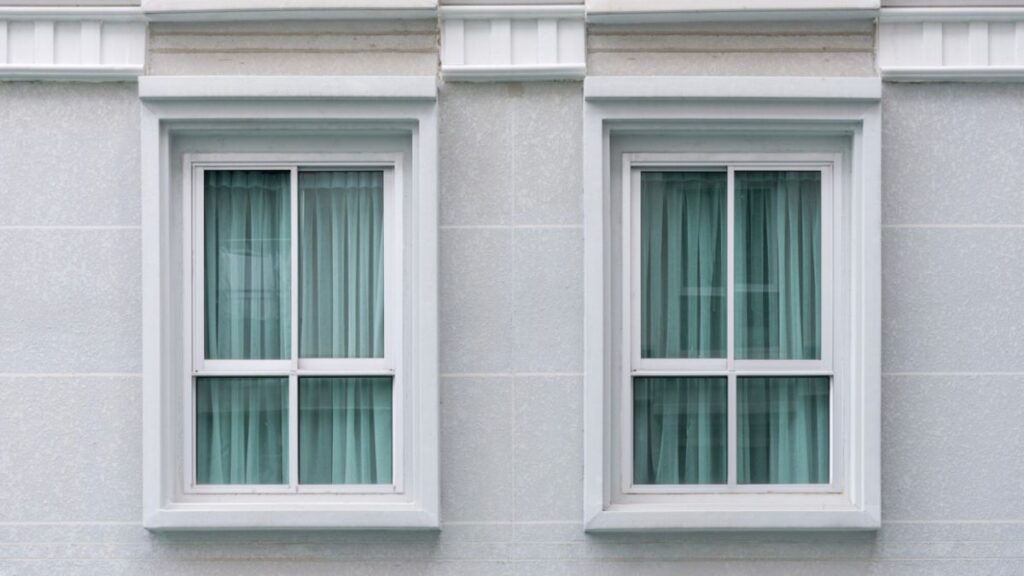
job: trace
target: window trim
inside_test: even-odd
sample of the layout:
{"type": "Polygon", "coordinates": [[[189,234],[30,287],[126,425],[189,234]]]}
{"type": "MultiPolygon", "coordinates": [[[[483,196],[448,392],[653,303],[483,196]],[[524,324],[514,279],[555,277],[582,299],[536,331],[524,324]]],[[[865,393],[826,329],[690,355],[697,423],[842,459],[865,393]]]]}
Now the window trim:
{"type": "Polygon", "coordinates": [[[183,454],[184,494],[404,494],[404,403],[401,353],[402,307],[402,181],[401,158],[393,154],[308,154],[208,153],[184,155],[182,168],[183,254],[191,255],[191,279],[184,292],[186,313],[183,334],[186,339],[184,365],[192,367],[183,382],[182,397],[186,403],[183,409],[183,454]],[[205,358],[204,331],[204,174],[206,170],[277,170],[289,172],[291,289],[290,360],[209,360],[205,358]],[[299,321],[298,278],[299,255],[298,172],[312,170],[377,170],[383,172],[384,332],[384,357],[379,359],[302,359],[299,350],[299,321]],[[303,485],[299,481],[298,415],[299,377],[318,376],[388,376],[392,378],[392,482],[388,484],[303,485]],[[289,424],[287,435],[289,462],[288,484],[280,485],[199,485],[196,479],[195,444],[196,417],[195,378],[236,375],[288,377],[289,394],[289,424]]]}
{"type": "Polygon", "coordinates": [[[584,524],[587,531],[714,530],[874,530],[880,526],[880,283],[881,81],[876,78],[669,78],[593,77],[585,79],[584,150],[585,349],[584,404],[584,524]],[[850,302],[849,319],[836,346],[849,346],[850,363],[833,367],[850,373],[849,403],[845,410],[849,432],[840,455],[846,460],[842,492],[817,494],[772,493],[768,494],[658,494],[639,502],[612,498],[617,474],[613,385],[621,370],[622,348],[615,348],[621,278],[612,275],[618,264],[612,235],[618,225],[612,217],[614,203],[623,201],[611,193],[620,183],[613,182],[614,164],[612,145],[616,138],[653,138],[634,152],[658,152],[667,131],[735,140],[751,135],[784,133],[790,139],[833,138],[847,143],[843,155],[849,227],[847,255],[834,269],[847,266],[847,284],[834,286],[836,295],[850,302]]]}
{"type": "Polygon", "coordinates": [[[621,215],[622,317],[620,341],[627,344],[622,347],[622,371],[616,380],[619,390],[619,478],[613,489],[628,502],[630,494],[809,494],[842,492],[844,458],[834,458],[841,451],[847,432],[841,417],[846,380],[833,371],[833,333],[834,319],[833,262],[838,256],[839,243],[832,241],[842,222],[842,214],[833,199],[842,194],[842,158],[840,154],[776,153],[737,154],[731,153],[624,153],[622,159],[622,210],[621,215]],[[777,171],[793,170],[817,171],[822,174],[821,186],[822,263],[821,358],[817,360],[738,360],[734,358],[734,251],[735,215],[734,172],[759,169],[777,171]],[[722,171],[727,175],[726,245],[727,337],[725,359],[643,359],[640,352],[641,322],[640,274],[641,216],[641,174],[645,171],[699,170],[722,171]],[[728,379],[727,484],[689,485],[633,485],[632,449],[633,445],[632,380],[638,376],[714,376],[728,379]],[[796,484],[737,484],[737,381],[739,377],[761,375],[792,376],[828,376],[830,380],[830,482],[824,485],[796,484]]]}
{"type": "Polygon", "coordinates": [[[150,530],[326,529],[439,529],[439,412],[437,350],[437,89],[435,77],[252,77],[216,77],[142,77],[139,83],[141,106],[143,346],[143,526],[150,530]],[[184,363],[182,243],[181,183],[174,181],[182,163],[173,155],[193,151],[175,148],[178,137],[226,135],[214,145],[216,151],[231,151],[223,142],[265,134],[268,126],[291,137],[292,149],[315,150],[326,134],[339,151],[359,148],[358,139],[368,136],[375,145],[368,150],[400,154],[403,188],[402,364],[405,370],[405,483],[402,494],[330,493],[290,494],[183,494],[181,375],[192,368],[184,363]]]}

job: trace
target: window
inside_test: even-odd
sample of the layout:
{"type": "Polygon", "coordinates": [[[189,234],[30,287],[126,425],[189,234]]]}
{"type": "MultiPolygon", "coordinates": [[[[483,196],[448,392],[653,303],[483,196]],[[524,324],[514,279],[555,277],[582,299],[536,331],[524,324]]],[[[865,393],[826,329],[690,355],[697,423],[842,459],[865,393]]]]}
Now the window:
{"type": "Polygon", "coordinates": [[[251,157],[193,156],[186,159],[191,169],[192,245],[185,252],[192,255],[192,373],[185,396],[191,399],[186,445],[195,449],[186,461],[188,493],[400,492],[401,451],[393,446],[402,438],[401,391],[401,308],[400,211],[395,179],[395,160],[359,161],[356,157],[288,164],[251,157]]]}
{"type": "Polygon", "coordinates": [[[818,491],[836,488],[832,472],[831,359],[832,196],[833,161],[783,163],[766,155],[748,159],[746,163],[710,164],[681,155],[628,155],[623,163],[630,176],[624,209],[624,289],[630,356],[623,379],[623,488],[625,493],[818,491]]]}
{"type": "Polygon", "coordinates": [[[588,531],[674,530],[875,529],[879,524],[880,156],[879,81],[875,79],[747,78],[593,78],[585,81],[584,167],[585,252],[584,521],[588,531]]]}
{"type": "Polygon", "coordinates": [[[141,77],[143,296],[143,525],[150,530],[338,529],[436,529],[439,525],[439,445],[437,339],[437,89],[435,77],[247,77],[141,77]]]}

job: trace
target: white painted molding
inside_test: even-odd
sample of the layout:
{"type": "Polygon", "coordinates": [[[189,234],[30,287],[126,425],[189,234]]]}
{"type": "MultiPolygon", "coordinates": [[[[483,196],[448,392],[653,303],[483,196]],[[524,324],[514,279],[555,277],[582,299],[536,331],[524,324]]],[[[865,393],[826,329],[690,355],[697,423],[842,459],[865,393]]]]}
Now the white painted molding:
{"type": "Polygon", "coordinates": [[[924,8],[920,9],[885,9],[880,12],[878,63],[883,79],[898,81],[1024,81],[1024,8],[939,9],[924,8]]]}
{"type": "Polygon", "coordinates": [[[105,80],[132,79],[143,73],[145,60],[146,24],[138,8],[74,8],[49,8],[11,7],[0,9],[0,79],[67,80],[105,80]]]}
{"type": "Polygon", "coordinates": [[[142,8],[148,18],[154,21],[214,21],[310,19],[335,18],[358,19],[403,18],[433,18],[436,14],[437,0],[142,0],[142,8]]]}
{"type": "MultiPolygon", "coordinates": [[[[330,529],[437,530],[440,526],[440,500],[437,282],[438,178],[438,108],[435,99],[436,77],[423,78],[239,77],[142,77],[139,82],[141,135],[143,387],[142,473],[143,481],[143,526],[149,530],[330,529]],[[185,456],[181,394],[190,374],[182,360],[187,340],[181,320],[184,292],[184,233],[180,209],[182,155],[190,150],[176,148],[180,138],[228,130],[217,137],[217,153],[238,152],[248,139],[262,134],[269,126],[286,133],[294,148],[308,154],[333,146],[402,155],[406,203],[403,308],[403,361],[406,381],[405,458],[402,494],[361,494],[353,498],[296,494],[280,499],[259,496],[185,494],[181,473],[185,456]]],[[[283,157],[285,144],[259,137],[261,152],[283,157]]]]}
{"type": "Polygon", "coordinates": [[[442,30],[442,75],[449,81],[560,80],[581,79],[586,72],[584,7],[579,5],[544,5],[540,6],[460,6],[444,7],[440,10],[442,30]]]}
{"type": "Polygon", "coordinates": [[[811,20],[818,19],[867,19],[874,18],[879,8],[879,0],[585,0],[588,22],[618,24],[708,21],[811,20]]]}
{"type": "Polygon", "coordinates": [[[144,100],[277,99],[401,100],[435,100],[437,93],[437,80],[432,76],[376,77],[344,76],[318,76],[296,77],[261,76],[144,76],[139,79],[139,97],[144,100]]]}
{"type": "Polygon", "coordinates": [[[587,100],[661,99],[718,99],[722,98],[760,100],[879,100],[881,96],[881,79],[873,77],[638,77],[594,76],[586,78],[584,85],[584,95],[587,100]]]}

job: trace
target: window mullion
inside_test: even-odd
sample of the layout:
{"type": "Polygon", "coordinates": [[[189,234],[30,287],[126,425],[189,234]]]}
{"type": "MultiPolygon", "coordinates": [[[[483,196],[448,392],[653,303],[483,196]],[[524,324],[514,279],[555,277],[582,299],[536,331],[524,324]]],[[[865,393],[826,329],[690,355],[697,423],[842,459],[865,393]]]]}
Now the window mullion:
{"type": "Polygon", "coordinates": [[[298,269],[299,265],[298,194],[298,167],[291,167],[290,175],[290,300],[291,372],[289,376],[289,429],[288,434],[289,486],[296,490],[299,484],[298,471],[298,379],[297,372],[299,365],[299,316],[298,312],[299,300],[299,276],[298,269]]]}
{"type": "Polygon", "coordinates": [[[727,417],[727,481],[730,488],[737,485],[737,457],[737,382],[735,372],[735,353],[734,349],[735,331],[735,270],[734,253],[735,231],[735,170],[730,166],[727,171],[727,244],[726,248],[727,258],[727,311],[727,366],[728,374],[727,417]]]}

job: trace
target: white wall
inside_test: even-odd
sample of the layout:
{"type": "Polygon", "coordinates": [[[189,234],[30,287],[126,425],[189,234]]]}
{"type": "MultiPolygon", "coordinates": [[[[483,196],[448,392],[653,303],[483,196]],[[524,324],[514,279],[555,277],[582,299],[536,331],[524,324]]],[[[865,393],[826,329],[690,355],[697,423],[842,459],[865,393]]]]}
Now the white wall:
{"type": "Polygon", "coordinates": [[[586,535],[581,528],[582,233],[580,204],[582,91],[579,83],[443,84],[440,95],[441,125],[441,338],[443,530],[439,533],[274,533],[150,534],[141,528],[138,113],[134,84],[0,84],[0,393],[0,574],[197,574],[207,575],[334,574],[807,575],[916,574],[1024,574],[1024,428],[1020,414],[1024,401],[1024,193],[1024,85],[887,85],[884,94],[883,529],[875,533],[799,533],[586,535]]]}

